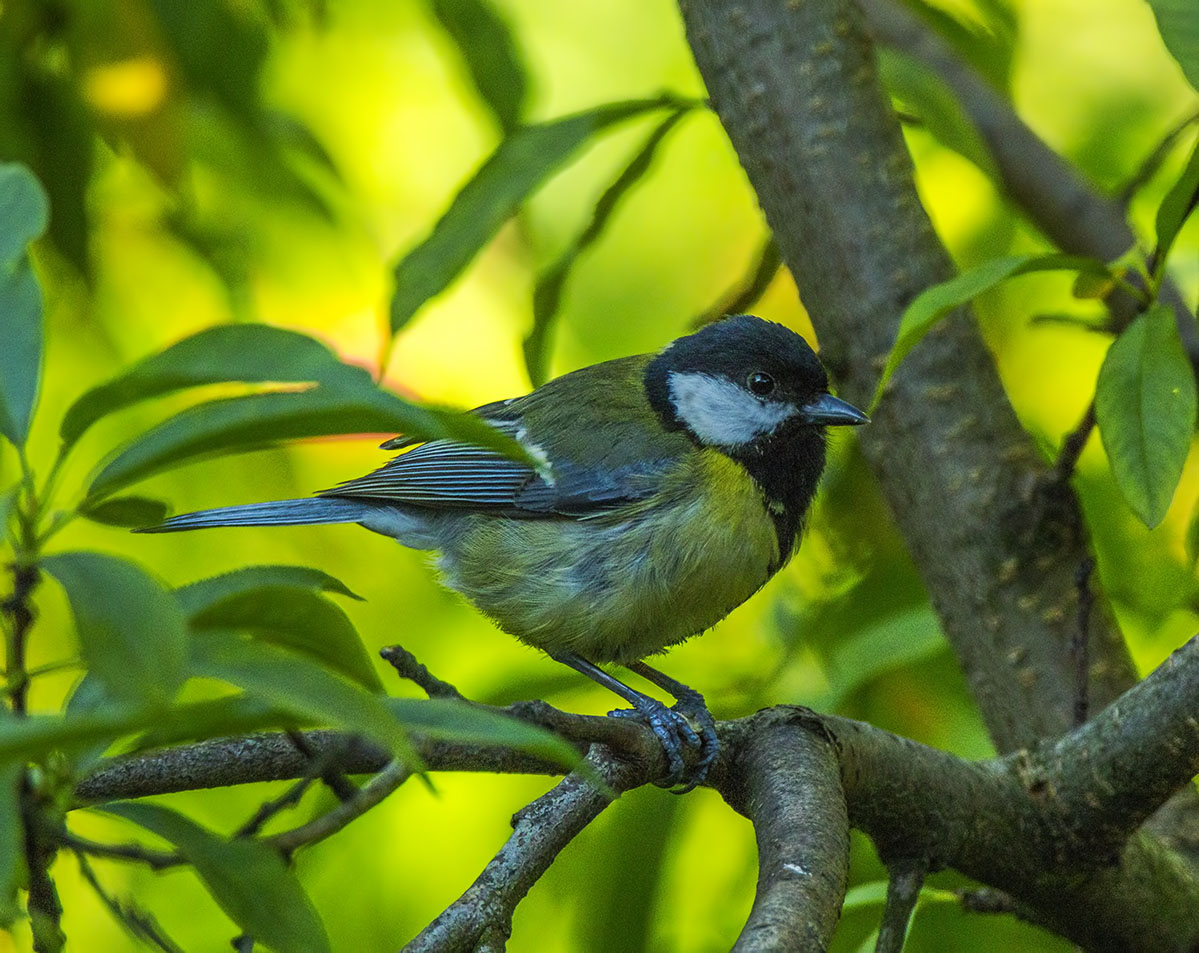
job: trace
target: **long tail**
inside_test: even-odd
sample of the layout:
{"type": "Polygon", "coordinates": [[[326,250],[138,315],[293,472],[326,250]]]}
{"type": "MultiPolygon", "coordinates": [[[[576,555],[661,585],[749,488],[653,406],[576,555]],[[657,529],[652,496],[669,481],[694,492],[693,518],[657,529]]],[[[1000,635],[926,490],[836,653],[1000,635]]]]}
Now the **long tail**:
{"type": "Polygon", "coordinates": [[[158,525],[135,530],[144,533],[163,533],[211,527],[239,526],[304,525],[335,523],[358,523],[378,513],[379,506],[370,502],[326,497],[305,498],[222,507],[174,516],[158,525]]]}

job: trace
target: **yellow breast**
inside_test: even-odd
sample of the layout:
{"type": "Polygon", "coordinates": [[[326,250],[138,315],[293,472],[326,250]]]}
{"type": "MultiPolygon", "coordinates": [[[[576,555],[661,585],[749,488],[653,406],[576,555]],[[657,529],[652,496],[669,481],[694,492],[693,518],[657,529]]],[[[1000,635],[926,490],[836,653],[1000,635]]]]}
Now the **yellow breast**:
{"type": "Polygon", "coordinates": [[[780,548],[763,496],[743,466],[711,449],[696,452],[649,498],[588,519],[516,519],[479,515],[464,516],[464,530],[439,561],[447,582],[516,638],[549,652],[573,651],[593,661],[630,661],[652,654],[709,628],[756,592],[778,567],[780,548]]]}

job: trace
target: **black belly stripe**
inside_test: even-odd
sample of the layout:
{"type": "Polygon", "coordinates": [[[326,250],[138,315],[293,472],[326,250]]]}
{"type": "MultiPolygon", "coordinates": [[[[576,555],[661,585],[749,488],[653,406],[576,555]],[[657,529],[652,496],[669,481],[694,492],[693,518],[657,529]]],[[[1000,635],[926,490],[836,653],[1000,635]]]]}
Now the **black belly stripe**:
{"type": "Polygon", "coordinates": [[[816,491],[825,461],[825,444],[823,428],[801,427],[749,445],[734,455],[758,485],[764,496],[767,510],[773,521],[779,548],[779,562],[771,568],[772,574],[788,560],[797,546],[808,508],[816,491]]]}

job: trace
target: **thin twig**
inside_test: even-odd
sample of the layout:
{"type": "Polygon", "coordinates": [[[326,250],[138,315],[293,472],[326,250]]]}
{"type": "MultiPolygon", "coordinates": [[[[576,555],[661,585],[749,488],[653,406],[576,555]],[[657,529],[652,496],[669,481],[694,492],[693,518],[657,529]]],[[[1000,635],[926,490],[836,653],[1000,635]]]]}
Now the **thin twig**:
{"type": "Polygon", "coordinates": [[[1077,682],[1074,715],[1075,728],[1084,724],[1089,716],[1090,642],[1090,632],[1091,616],[1095,599],[1093,590],[1090,584],[1095,562],[1089,555],[1079,564],[1076,576],[1076,584],[1078,596],[1078,623],[1072,648],[1076,663],[1077,682]]]}
{"type": "MultiPolygon", "coordinates": [[[[598,789],[581,775],[574,772],[515,816],[512,836],[466,892],[405,947],[405,953],[436,953],[447,950],[502,950],[511,930],[512,914],[527,892],[548,868],[558,853],[610,803],[613,794],[598,789]]],[[[653,775],[641,764],[616,760],[599,745],[589,755],[587,761],[611,791],[618,793],[650,781],[653,775]]]]}
{"type": "Polygon", "coordinates": [[[133,937],[153,945],[165,953],[183,953],[182,949],[164,931],[153,916],[131,904],[122,902],[107,892],[100,883],[85,854],[81,852],[74,853],[84,879],[117,921],[123,925],[133,937]]]}
{"type": "Polygon", "coordinates": [[[318,753],[310,744],[302,732],[291,730],[286,732],[288,738],[299,753],[303,755],[312,765],[312,774],[320,779],[339,801],[346,802],[351,800],[357,795],[358,787],[348,779],[339,766],[343,754],[333,749],[327,749],[318,753]]]}
{"type": "Polygon", "coordinates": [[[1077,426],[1068,434],[1063,443],[1055,465],[1056,480],[1063,484],[1070,480],[1085,446],[1096,425],[1095,404],[1092,400],[1077,426]]]}
{"type": "Polygon", "coordinates": [[[1199,113],[1193,113],[1179,122],[1167,132],[1138,167],[1136,171],[1116,194],[1121,204],[1127,206],[1136,192],[1157,173],[1166,158],[1184,133],[1199,120],[1199,113]]]}
{"type": "Polygon", "coordinates": [[[27,712],[27,699],[30,681],[26,666],[26,652],[29,633],[35,620],[30,598],[41,577],[36,566],[18,564],[13,567],[13,590],[10,596],[0,604],[0,611],[9,618],[6,669],[12,711],[19,716],[27,712]]]}
{"type": "Polygon", "coordinates": [[[450,698],[460,700],[466,699],[455,686],[433,675],[426,666],[419,662],[411,652],[397,644],[380,649],[380,656],[390,664],[402,678],[412,682],[424,691],[429,698],[450,698]]]}
{"type": "Polygon", "coordinates": [[[59,839],[62,845],[77,853],[97,857],[143,863],[155,870],[161,870],[189,863],[186,859],[177,852],[156,850],[132,843],[124,844],[108,844],[94,841],[70,832],[64,832],[59,839]]]}
{"type": "Polygon", "coordinates": [[[341,803],[330,811],[303,825],[269,837],[264,840],[288,855],[300,848],[314,844],[331,836],[381,802],[405,782],[412,774],[411,767],[399,761],[392,761],[362,787],[357,792],[353,799],[341,803]]]}
{"type": "Polygon", "coordinates": [[[279,796],[263,803],[252,816],[235,832],[234,837],[249,837],[256,836],[270,819],[282,811],[298,804],[307,790],[316,778],[309,776],[300,779],[279,796]]]}
{"type": "Polygon", "coordinates": [[[876,946],[876,953],[901,953],[907,933],[928,869],[927,860],[915,858],[888,863],[889,880],[886,900],[876,946]]]}

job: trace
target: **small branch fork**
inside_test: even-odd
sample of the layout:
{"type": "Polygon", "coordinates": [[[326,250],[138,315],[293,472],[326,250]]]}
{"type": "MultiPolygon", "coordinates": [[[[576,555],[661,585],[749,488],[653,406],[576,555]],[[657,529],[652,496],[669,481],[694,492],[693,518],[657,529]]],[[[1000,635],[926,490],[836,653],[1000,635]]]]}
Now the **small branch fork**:
{"type": "MultiPolygon", "coordinates": [[[[844,897],[850,826],[866,831],[889,862],[893,878],[880,949],[897,949],[925,872],[951,867],[973,877],[1008,908],[1092,950],[1199,949],[1199,887],[1161,845],[1138,829],[1157,808],[1199,771],[1199,641],[1197,636],[1120,699],[1056,742],[980,763],[967,761],[851,720],[781,705],[719,726],[722,753],[707,782],[755,825],[760,864],[757,897],[735,949],[740,953],[826,949],[844,897]]],[[[517,905],[562,849],[622,792],[659,779],[667,767],[652,733],[634,722],[568,714],[540,702],[495,709],[558,731],[575,742],[593,736],[586,763],[594,775],[571,774],[513,818],[513,834],[467,891],[405,948],[409,951],[503,950],[517,905]]],[[[95,801],[240,782],[313,776],[321,753],[341,749],[338,768],[345,774],[377,773],[351,800],[311,823],[268,839],[286,853],[328,836],[377,803],[407,777],[407,770],[370,746],[331,732],[307,732],[303,736],[318,759],[305,758],[283,734],[201,744],[107,762],[77,787],[80,798],[95,801]]],[[[523,754],[477,745],[439,743],[415,737],[415,746],[430,769],[554,774],[555,766],[523,754]]],[[[138,848],[108,847],[72,837],[66,846],[84,854],[119,857],[166,867],[177,859],[138,848]]],[[[413,671],[439,694],[457,690],[415,669],[415,659],[400,655],[400,668],[413,671]]]]}

